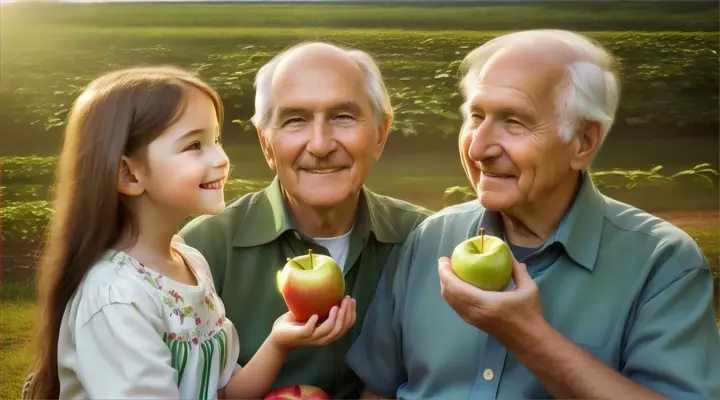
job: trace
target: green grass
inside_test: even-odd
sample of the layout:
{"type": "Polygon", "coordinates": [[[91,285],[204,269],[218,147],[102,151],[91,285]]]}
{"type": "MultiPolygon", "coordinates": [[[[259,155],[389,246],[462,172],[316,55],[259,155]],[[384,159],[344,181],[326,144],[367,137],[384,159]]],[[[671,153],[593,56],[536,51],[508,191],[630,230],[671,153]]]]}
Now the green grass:
{"type": "MultiPolygon", "coordinates": [[[[292,29],[212,27],[142,27],[127,31],[112,27],[98,28],[89,26],[67,27],[49,25],[30,30],[6,31],[3,37],[4,57],[14,63],[2,62],[2,104],[12,119],[44,129],[60,127],[78,89],[98,75],[109,70],[141,64],[173,63],[195,71],[219,90],[228,109],[227,126],[232,120],[247,121],[252,114],[253,87],[252,81],[258,68],[282,49],[303,40],[324,40],[365,50],[375,56],[387,82],[396,113],[393,130],[407,136],[428,135],[441,137],[456,134],[459,123],[458,109],[462,99],[457,95],[458,63],[468,51],[500,33],[491,31],[471,32],[458,31],[336,30],[309,28],[292,29]]],[[[666,124],[674,127],[717,123],[717,91],[711,90],[717,80],[716,34],[700,32],[688,33],[590,32],[589,35],[599,40],[619,56],[624,93],[619,112],[618,125],[666,124]]]]}
{"type": "Polygon", "coordinates": [[[629,136],[658,129],[680,137],[716,131],[719,75],[717,60],[717,5],[649,5],[613,3],[611,7],[600,4],[561,4],[486,7],[448,6],[315,5],[191,4],[71,4],[3,7],[0,70],[0,107],[8,134],[0,139],[0,144],[8,154],[24,153],[30,147],[39,152],[56,150],[61,126],[78,89],[102,72],[134,65],[172,63],[195,71],[219,90],[227,108],[226,129],[246,137],[255,133],[247,122],[252,114],[254,91],[252,80],[257,69],[277,52],[302,40],[324,40],[365,50],[375,57],[383,72],[397,114],[392,130],[404,137],[452,138],[459,129],[458,62],[469,50],[498,35],[511,30],[542,27],[577,27],[605,45],[618,56],[623,90],[617,128],[636,127],[629,136]],[[32,132],[33,145],[26,144],[32,132]]]}
{"type": "Polygon", "coordinates": [[[195,26],[226,27],[319,27],[336,29],[363,28],[438,30],[456,29],[461,30],[481,30],[526,29],[539,26],[555,26],[566,29],[587,30],[693,30],[716,31],[718,26],[717,15],[718,5],[711,2],[691,4],[677,4],[616,2],[611,5],[585,2],[581,5],[566,3],[525,4],[493,6],[447,2],[410,4],[406,2],[398,4],[182,4],[144,4],[140,5],[112,4],[95,4],[78,8],[65,4],[44,4],[40,6],[9,7],[3,22],[30,25],[44,24],[48,21],[65,26],[89,25],[98,27],[115,26],[143,27],[150,26],[190,27],[195,26]]]}
{"type": "Polygon", "coordinates": [[[34,285],[25,283],[6,283],[0,285],[2,303],[0,307],[0,398],[7,399],[20,399],[22,385],[30,365],[33,352],[30,333],[33,329],[35,293],[34,285]]]}

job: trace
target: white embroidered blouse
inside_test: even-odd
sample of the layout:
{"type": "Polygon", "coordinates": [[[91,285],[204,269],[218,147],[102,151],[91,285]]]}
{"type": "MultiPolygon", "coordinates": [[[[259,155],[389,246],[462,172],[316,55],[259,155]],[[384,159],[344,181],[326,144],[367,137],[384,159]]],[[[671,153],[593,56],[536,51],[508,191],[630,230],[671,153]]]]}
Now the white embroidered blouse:
{"type": "Polygon", "coordinates": [[[206,261],[198,251],[184,244],[180,236],[175,236],[171,245],[186,260],[198,282],[198,286],[185,285],[160,275],[122,251],[108,251],[87,275],[68,304],[61,324],[58,348],[60,398],[126,399],[132,398],[213,399],[217,397],[217,390],[225,386],[238,366],[239,344],[235,327],[225,316],[224,306],[215,293],[213,281],[206,261]]]}

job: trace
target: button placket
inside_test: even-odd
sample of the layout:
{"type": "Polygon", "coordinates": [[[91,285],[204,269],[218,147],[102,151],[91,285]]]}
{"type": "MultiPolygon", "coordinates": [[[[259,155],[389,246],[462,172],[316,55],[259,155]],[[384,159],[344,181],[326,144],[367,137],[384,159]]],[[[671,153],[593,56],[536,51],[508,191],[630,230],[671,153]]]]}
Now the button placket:
{"type": "Polygon", "coordinates": [[[498,392],[501,374],[506,360],[507,353],[506,349],[499,344],[496,340],[489,336],[486,343],[484,355],[480,364],[474,386],[471,393],[471,398],[486,399],[494,399],[498,396],[498,392]]]}

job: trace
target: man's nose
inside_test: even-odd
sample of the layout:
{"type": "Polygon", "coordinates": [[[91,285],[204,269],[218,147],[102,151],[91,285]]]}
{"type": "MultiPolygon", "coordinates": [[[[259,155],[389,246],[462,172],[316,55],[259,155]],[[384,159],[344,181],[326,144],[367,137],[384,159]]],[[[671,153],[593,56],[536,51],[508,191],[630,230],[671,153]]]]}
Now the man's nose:
{"type": "Polygon", "coordinates": [[[334,150],[335,144],[332,129],[323,118],[316,118],[312,125],[312,129],[310,133],[310,138],[307,144],[307,150],[318,158],[322,158],[326,156],[334,150]]]}
{"type": "Polygon", "coordinates": [[[476,129],[471,134],[471,141],[468,150],[468,157],[475,161],[481,161],[486,159],[500,156],[502,153],[502,149],[498,142],[494,128],[490,119],[484,119],[476,129]]]}

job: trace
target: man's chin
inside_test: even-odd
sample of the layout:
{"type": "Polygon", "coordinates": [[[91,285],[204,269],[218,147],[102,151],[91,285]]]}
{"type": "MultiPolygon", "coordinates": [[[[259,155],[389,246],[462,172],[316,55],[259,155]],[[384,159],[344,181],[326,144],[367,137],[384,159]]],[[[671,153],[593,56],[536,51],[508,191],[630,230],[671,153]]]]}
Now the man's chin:
{"type": "Polygon", "coordinates": [[[294,196],[301,202],[313,208],[331,208],[342,204],[348,200],[353,195],[350,191],[340,187],[326,188],[318,190],[313,190],[307,186],[294,196]]]}
{"type": "Polygon", "coordinates": [[[502,212],[512,207],[515,204],[508,197],[491,191],[486,191],[484,192],[479,192],[478,199],[479,202],[486,210],[498,212],[502,212]]]}

